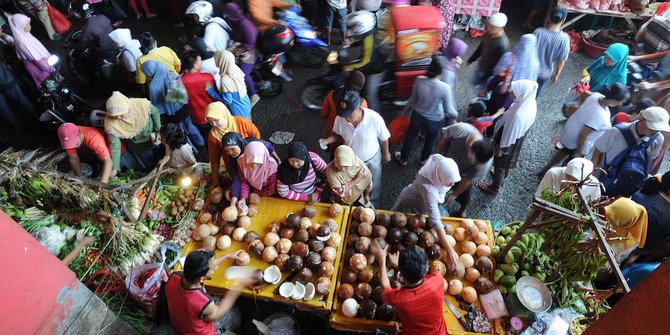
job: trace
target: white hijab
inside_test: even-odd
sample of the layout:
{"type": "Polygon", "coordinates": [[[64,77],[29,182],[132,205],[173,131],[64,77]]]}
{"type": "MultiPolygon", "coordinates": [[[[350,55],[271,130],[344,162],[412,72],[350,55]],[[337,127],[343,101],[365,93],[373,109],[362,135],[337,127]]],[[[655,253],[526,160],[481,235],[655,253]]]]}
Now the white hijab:
{"type": "Polygon", "coordinates": [[[499,146],[502,148],[506,148],[516,143],[518,139],[524,136],[533,124],[535,120],[537,112],[536,93],[538,87],[537,82],[529,80],[519,80],[511,83],[510,90],[514,95],[515,99],[509,109],[505,112],[496,125],[496,133],[503,127],[503,131],[499,146]]]}
{"type": "Polygon", "coordinates": [[[439,203],[443,203],[447,192],[451,189],[451,186],[446,186],[460,181],[461,179],[459,170],[457,165],[453,159],[445,157],[439,154],[432,154],[422,168],[418,171],[418,175],[422,176],[429,180],[431,184],[424,184],[426,190],[430,193],[437,199],[439,203]]]}
{"type": "Polygon", "coordinates": [[[129,29],[122,28],[118,28],[109,33],[108,36],[118,45],[125,50],[129,51],[133,56],[136,59],[143,55],[140,49],[140,42],[136,39],[132,39],[131,32],[129,29]]]}

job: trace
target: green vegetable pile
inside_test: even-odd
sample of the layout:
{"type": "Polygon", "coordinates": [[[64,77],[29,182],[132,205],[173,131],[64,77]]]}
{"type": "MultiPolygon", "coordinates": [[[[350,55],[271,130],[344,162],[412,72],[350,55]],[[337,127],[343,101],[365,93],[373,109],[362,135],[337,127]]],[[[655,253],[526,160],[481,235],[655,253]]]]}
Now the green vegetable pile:
{"type": "MultiPolygon", "coordinates": [[[[504,258],[504,263],[498,264],[493,276],[493,280],[499,284],[501,293],[515,293],[517,279],[526,276],[532,276],[544,282],[547,278],[547,273],[552,272],[556,265],[541,249],[544,243],[544,237],[539,233],[526,232],[520,238],[510,249],[504,258]]],[[[492,253],[497,256],[502,249],[509,243],[511,239],[516,233],[521,223],[517,222],[506,226],[501,230],[496,240],[496,244],[492,250],[492,253]]]]}

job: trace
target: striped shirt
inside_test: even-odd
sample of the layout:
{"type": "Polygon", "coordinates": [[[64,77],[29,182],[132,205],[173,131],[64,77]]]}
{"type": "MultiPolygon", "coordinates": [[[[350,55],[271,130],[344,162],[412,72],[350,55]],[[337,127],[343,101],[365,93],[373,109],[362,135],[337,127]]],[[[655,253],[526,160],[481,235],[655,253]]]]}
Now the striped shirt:
{"type": "MultiPolygon", "coordinates": [[[[314,165],[309,167],[307,175],[303,181],[295,184],[288,185],[277,179],[277,192],[282,197],[291,200],[306,201],[308,196],[314,193],[320,194],[324,186],[316,184],[316,174],[314,167],[320,172],[325,173],[327,166],[326,162],[315,153],[313,152],[309,152],[310,157],[314,165]]],[[[305,164],[310,164],[306,162],[305,164]]]]}
{"type": "Polygon", "coordinates": [[[252,187],[248,182],[244,176],[242,172],[238,166],[238,176],[241,182],[240,187],[240,199],[247,199],[249,195],[252,191],[260,196],[265,197],[273,196],[276,192],[277,173],[275,173],[268,177],[268,179],[263,182],[262,189],[258,190],[252,187]]]}
{"type": "Polygon", "coordinates": [[[570,51],[570,38],[568,34],[562,31],[558,32],[551,31],[546,28],[538,28],[533,32],[537,39],[537,52],[540,63],[540,71],[538,79],[544,79],[545,80],[551,77],[554,70],[554,65],[556,61],[567,61],[570,51]]]}

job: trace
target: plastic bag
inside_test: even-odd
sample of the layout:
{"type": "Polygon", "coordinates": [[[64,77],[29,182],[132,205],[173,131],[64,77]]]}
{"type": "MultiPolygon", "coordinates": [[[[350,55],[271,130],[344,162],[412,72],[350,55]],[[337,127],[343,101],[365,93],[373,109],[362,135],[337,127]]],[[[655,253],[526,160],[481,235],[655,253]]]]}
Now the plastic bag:
{"type": "Polygon", "coordinates": [[[126,285],[132,297],[141,304],[144,309],[153,315],[156,309],[158,301],[159,293],[162,281],[167,281],[168,277],[166,272],[163,268],[165,262],[157,262],[159,263],[146,264],[138,266],[131,271],[126,278],[126,285]]]}
{"type": "Polygon", "coordinates": [[[180,78],[178,78],[170,81],[166,97],[167,102],[174,103],[180,103],[184,104],[188,103],[188,97],[186,89],[182,82],[180,78]]]}
{"type": "Polygon", "coordinates": [[[173,242],[168,241],[161,244],[159,249],[156,254],[156,260],[159,262],[164,263],[164,268],[168,271],[174,267],[178,261],[181,255],[182,247],[177,244],[173,242]],[[176,253],[176,257],[168,259],[166,259],[166,255],[168,251],[172,251],[176,253]],[[167,260],[170,263],[166,263],[167,260]]]}
{"type": "Polygon", "coordinates": [[[388,127],[388,129],[391,135],[389,142],[393,144],[403,144],[410,124],[410,119],[404,115],[400,115],[393,120],[392,120],[388,127]]]}
{"type": "Polygon", "coordinates": [[[62,248],[65,244],[66,240],[66,236],[57,229],[51,227],[42,227],[35,231],[34,236],[52,255],[58,257],[62,248]]]}
{"type": "Polygon", "coordinates": [[[72,24],[67,17],[51,5],[47,3],[47,13],[55,32],[61,35],[65,34],[70,28],[71,28],[72,24]]]}

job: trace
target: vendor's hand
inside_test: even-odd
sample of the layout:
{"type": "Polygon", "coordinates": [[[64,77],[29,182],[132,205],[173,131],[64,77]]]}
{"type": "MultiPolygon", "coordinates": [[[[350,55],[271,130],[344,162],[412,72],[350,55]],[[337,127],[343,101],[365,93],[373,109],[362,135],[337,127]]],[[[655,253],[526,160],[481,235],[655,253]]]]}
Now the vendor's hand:
{"type": "Polygon", "coordinates": [[[388,254],[388,267],[391,268],[396,269],[398,268],[399,256],[400,253],[397,251],[394,253],[388,254]]]}
{"type": "Polygon", "coordinates": [[[238,210],[241,211],[242,211],[243,207],[247,206],[246,205],[246,200],[244,199],[240,199],[238,200],[236,205],[238,210]]]}
{"type": "Polygon", "coordinates": [[[370,245],[370,252],[376,257],[378,261],[385,261],[388,254],[388,243],[383,249],[377,240],[377,239],[373,239],[370,245]]]}
{"type": "Polygon", "coordinates": [[[588,85],[590,82],[591,77],[589,76],[587,76],[583,78],[580,81],[580,83],[584,85],[588,85]]]}
{"type": "Polygon", "coordinates": [[[446,253],[443,259],[443,263],[444,263],[448,273],[455,271],[456,267],[457,263],[458,265],[459,259],[458,254],[452,249],[454,248],[450,248],[446,253]]]}
{"type": "Polygon", "coordinates": [[[245,250],[236,250],[238,251],[231,252],[224,255],[219,258],[222,258],[222,262],[224,260],[233,260],[237,258],[240,253],[244,251],[245,250]]]}
{"type": "Polygon", "coordinates": [[[79,243],[82,247],[86,247],[96,242],[96,238],[92,236],[84,236],[79,243]]]}
{"type": "Polygon", "coordinates": [[[451,194],[446,198],[446,202],[444,203],[448,203],[446,204],[453,202],[457,197],[457,195],[456,195],[452,193],[453,194],[451,194]]]}
{"type": "Polygon", "coordinates": [[[207,91],[211,88],[213,87],[212,82],[206,82],[205,87],[205,91],[207,91]]]}
{"type": "Polygon", "coordinates": [[[307,202],[311,204],[318,201],[319,199],[319,194],[317,193],[313,193],[307,196],[307,202]]]}
{"type": "Polygon", "coordinates": [[[555,74],[551,76],[550,83],[552,83],[552,84],[556,82],[558,79],[558,75],[555,74]]]}

